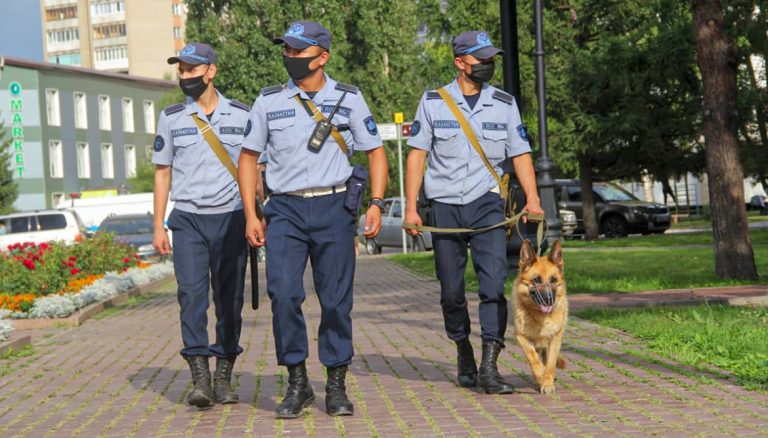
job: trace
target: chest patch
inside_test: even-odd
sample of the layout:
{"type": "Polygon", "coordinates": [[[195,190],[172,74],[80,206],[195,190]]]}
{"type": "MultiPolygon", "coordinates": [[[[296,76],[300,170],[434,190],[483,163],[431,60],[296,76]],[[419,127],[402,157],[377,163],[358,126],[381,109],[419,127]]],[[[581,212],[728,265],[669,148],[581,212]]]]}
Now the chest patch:
{"type": "Polygon", "coordinates": [[[244,128],[240,127],[221,127],[219,132],[223,135],[231,134],[242,135],[244,134],[244,128]]]}
{"type": "MultiPolygon", "coordinates": [[[[340,106],[335,114],[339,115],[349,118],[351,113],[351,109],[346,107],[340,106]]],[[[336,105],[322,105],[321,108],[321,112],[326,114],[330,114],[330,113],[336,105]]]]}
{"type": "Polygon", "coordinates": [[[484,122],[482,124],[482,129],[484,130],[501,131],[506,131],[507,129],[507,125],[506,123],[484,122]]]}
{"type": "Polygon", "coordinates": [[[440,129],[447,128],[456,129],[460,128],[460,125],[458,121],[452,120],[435,120],[433,124],[433,128],[436,129],[440,129]]]}
{"type": "Polygon", "coordinates": [[[289,109],[285,110],[267,112],[267,120],[272,121],[286,118],[290,118],[295,117],[295,109],[289,109]]]}
{"type": "Polygon", "coordinates": [[[174,129],[171,131],[172,137],[177,137],[191,135],[196,135],[198,131],[198,129],[194,127],[187,127],[189,128],[184,128],[174,129]]]}

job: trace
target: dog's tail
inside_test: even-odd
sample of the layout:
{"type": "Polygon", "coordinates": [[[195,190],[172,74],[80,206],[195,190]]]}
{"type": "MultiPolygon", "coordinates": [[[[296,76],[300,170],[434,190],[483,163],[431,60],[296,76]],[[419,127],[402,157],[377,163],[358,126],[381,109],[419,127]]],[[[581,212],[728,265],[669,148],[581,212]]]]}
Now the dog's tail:
{"type": "Polygon", "coordinates": [[[564,369],[566,366],[566,362],[565,358],[561,355],[558,355],[558,357],[556,363],[556,367],[560,369],[564,369]]]}

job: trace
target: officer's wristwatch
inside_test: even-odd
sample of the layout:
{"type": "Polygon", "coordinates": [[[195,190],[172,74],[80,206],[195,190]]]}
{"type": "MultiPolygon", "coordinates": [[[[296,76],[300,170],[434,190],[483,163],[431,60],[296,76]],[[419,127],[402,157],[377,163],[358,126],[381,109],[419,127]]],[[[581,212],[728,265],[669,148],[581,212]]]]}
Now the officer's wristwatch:
{"type": "Polygon", "coordinates": [[[384,207],[385,205],[383,200],[379,198],[373,198],[368,202],[368,207],[369,207],[373,205],[377,206],[383,213],[384,207]]]}

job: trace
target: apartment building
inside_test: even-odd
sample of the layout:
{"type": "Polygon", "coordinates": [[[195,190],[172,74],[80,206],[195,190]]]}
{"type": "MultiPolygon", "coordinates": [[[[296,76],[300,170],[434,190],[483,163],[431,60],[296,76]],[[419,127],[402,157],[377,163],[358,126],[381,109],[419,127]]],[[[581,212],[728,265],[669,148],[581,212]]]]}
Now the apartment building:
{"type": "Polygon", "coordinates": [[[163,61],[170,55],[176,53],[183,47],[184,25],[186,13],[183,0],[40,0],[45,58],[48,62],[160,79],[173,77],[174,70],[163,61]]]}

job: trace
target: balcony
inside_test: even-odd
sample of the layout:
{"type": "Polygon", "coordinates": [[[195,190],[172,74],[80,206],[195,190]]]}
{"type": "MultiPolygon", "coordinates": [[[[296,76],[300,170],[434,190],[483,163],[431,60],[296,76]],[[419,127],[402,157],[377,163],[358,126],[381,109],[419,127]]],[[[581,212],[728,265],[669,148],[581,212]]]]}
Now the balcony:
{"type": "Polygon", "coordinates": [[[125,58],[117,59],[101,61],[94,61],[94,68],[98,70],[111,71],[127,71],[129,66],[129,62],[127,57],[125,58]]]}

